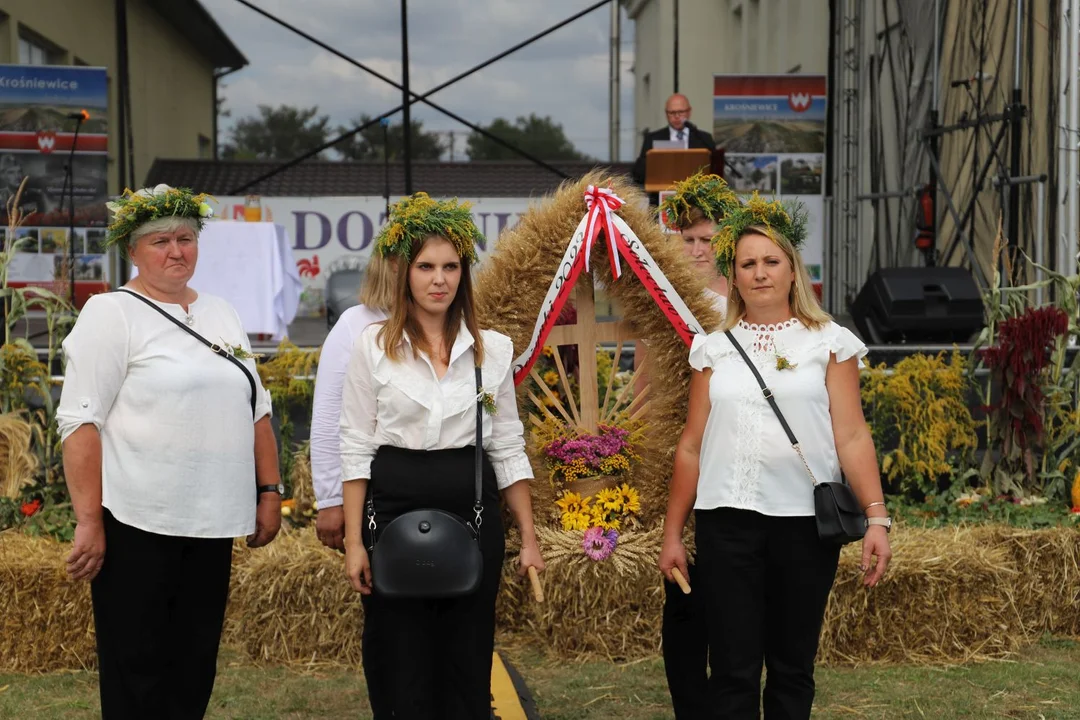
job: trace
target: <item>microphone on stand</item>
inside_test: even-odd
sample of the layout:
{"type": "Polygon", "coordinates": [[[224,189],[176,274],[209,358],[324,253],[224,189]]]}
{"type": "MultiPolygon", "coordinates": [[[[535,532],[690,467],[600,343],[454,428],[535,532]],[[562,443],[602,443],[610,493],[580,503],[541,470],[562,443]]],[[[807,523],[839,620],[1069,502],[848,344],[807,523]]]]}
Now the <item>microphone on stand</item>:
{"type": "MultiPolygon", "coordinates": [[[[74,230],[75,222],[75,202],[74,157],[82,124],[90,119],[90,114],[85,108],[78,112],[68,113],[67,118],[76,122],[74,135],[65,174],[65,186],[69,192],[68,260],[69,264],[69,299],[73,310],[76,305],[75,285],[76,281],[75,262],[75,246],[76,238],[74,230]]],[[[61,198],[61,209],[63,201],[63,192],[61,198]]]]}

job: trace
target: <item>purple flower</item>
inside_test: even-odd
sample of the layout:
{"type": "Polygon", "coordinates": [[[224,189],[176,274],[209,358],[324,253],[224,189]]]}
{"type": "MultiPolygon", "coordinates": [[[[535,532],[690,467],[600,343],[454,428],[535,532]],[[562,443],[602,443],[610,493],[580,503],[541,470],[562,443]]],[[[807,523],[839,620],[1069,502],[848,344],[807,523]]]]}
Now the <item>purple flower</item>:
{"type": "Polygon", "coordinates": [[[583,548],[586,555],[594,561],[600,561],[609,557],[616,547],[618,534],[614,529],[604,532],[601,527],[595,526],[585,532],[583,540],[583,548]]]}
{"type": "Polygon", "coordinates": [[[629,445],[626,439],[630,433],[623,428],[600,425],[600,435],[584,434],[573,437],[564,437],[555,439],[544,448],[545,455],[559,462],[567,464],[575,460],[580,460],[590,467],[597,468],[603,459],[617,455],[628,449],[629,445]]]}

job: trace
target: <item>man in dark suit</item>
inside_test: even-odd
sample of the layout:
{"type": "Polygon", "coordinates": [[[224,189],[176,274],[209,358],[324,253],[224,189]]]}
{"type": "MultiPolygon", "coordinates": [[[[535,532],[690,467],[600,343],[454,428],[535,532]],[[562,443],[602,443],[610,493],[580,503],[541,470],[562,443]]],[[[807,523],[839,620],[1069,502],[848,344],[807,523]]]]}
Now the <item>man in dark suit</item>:
{"type": "MultiPolygon", "coordinates": [[[[632,171],[632,179],[640,185],[644,185],[646,168],[646,155],[656,141],[670,141],[682,143],[686,149],[700,148],[715,149],[715,142],[712,136],[690,123],[691,107],[688,100],[684,95],[675,93],[666,101],[665,110],[668,124],[662,129],[646,134],[640,153],[632,171]]],[[[650,204],[657,205],[657,194],[649,194],[650,204]]]]}

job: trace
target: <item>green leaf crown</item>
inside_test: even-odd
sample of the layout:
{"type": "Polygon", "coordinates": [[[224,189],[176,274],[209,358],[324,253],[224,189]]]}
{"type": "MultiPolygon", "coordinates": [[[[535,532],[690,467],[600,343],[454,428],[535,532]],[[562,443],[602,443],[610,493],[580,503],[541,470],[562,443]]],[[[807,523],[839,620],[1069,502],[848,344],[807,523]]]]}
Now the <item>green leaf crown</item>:
{"type": "Polygon", "coordinates": [[[696,207],[713,223],[719,222],[733,208],[739,205],[738,197],[729,187],[723,178],[717,175],[699,172],[683,181],[676,183],[674,195],[668,196],[661,205],[660,212],[669,224],[681,230],[685,229],[693,224],[690,219],[690,213],[696,207]]]}
{"type": "Polygon", "coordinates": [[[213,216],[213,210],[206,200],[209,196],[205,194],[196,194],[188,188],[173,188],[162,183],[153,188],[147,188],[134,192],[127,188],[117,200],[105,204],[113,217],[106,234],[105,246],[116,246],[126,251],[130,243],[130,236],[137,228],[152,220],[170,216],[194,219],[201,231],[206,221],[213,216]]]}
{"type": "Polygon", "coordinates": [[[800,250],[807,236],[807,212],[804,205],[796,201],[783,202],[761,198],[756,191],[749,199],[736,205],[718,223],[718,231],[712,240],[718,271],[726,276],[734,261],[737,241],[751,226],[762,226],[772,233],[781,235],[789,241],[796,251],[800,250]]]}
{"type": "Polygon", "coordinates": [[[424,192],[418,192],[391,205],[388,221],[376,238],[375,251],[384,257],[396,255],[409,260],[414,242],[432,235],[437,235],[449,241],[462,259],[470,263],[477,262],[476,243],[483,243],[484,237],[473,222],[470,210],[472,204],[459,202],[455,199],[436,201],[424,192]]]}

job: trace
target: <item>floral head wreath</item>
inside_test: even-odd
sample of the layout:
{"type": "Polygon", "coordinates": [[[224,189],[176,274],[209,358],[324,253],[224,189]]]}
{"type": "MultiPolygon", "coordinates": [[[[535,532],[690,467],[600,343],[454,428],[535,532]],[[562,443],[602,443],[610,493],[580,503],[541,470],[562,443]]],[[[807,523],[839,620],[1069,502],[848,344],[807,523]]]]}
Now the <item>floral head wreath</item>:
{"type": "Polygon", "coordinates": [[[116,201],[105,203],[114,218],[108,228],[105,241],[105,246],[117,246],[124,250],[128,248],[132,232],[148,222],[165,217],[193,218],[201,231],[207,219],[213,217],[213,209],[205,201],[209,196],[205,194],[195,194],[187,188],[173,188],[163,183],[151,188],[147,188],[134,192],[127,188],[116,201]]]}
{"type": "Polygon", "coordinates": [[[748,200],[732,209],[722,220],[718,221],[718,231],[712,240],[718,271],[726,276],[735,258],[736,244],[739,238],[752,226],[762,226],[770,231],[781,235],[789,241],[795,250],[799,251],[807,236],[807,212],[803,204],[793,201],[786,203],[776,200],[770,200],[760,197],[756,191],[748,200]]]}
{"type": "Polygon", "coordinates": [[[659,209],[669,224],[681,230],[690,226],[689,216],[692,209],[697,208],[712,222],[718,222],[733,208],[739,205],[739,199],[723,179],[718,175],[699,172],[675,185],[675,194],[666,198],[659,209]]]}
{"type": "Polygon", "coordinates": [[[391,206],[387,224],[376,237],[375,252],[384,257],[395,255],[408,259],[415,241],[434,235],[442,236],[452,244],[460,257],[470,263],[476,262],[478,258],[475,247],[478,242],[483,242],[484,237],[473,222],[469,203],[459,203],[456,199],[437,201],[431,198],[424,192],[418,192],[391,206]]]}

